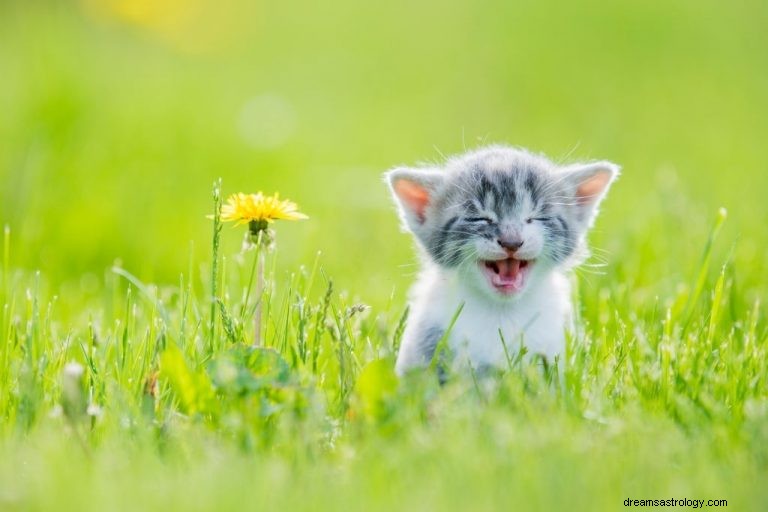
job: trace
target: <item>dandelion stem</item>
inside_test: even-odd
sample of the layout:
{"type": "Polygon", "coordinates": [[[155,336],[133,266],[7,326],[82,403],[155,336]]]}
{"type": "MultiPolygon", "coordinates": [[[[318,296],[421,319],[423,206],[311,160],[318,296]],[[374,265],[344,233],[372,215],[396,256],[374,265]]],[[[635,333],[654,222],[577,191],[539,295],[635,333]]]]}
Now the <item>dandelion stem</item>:
{"type": "Polygon", "coordinates": [[[257,256],[258,260],[257,266],[256,287],[256,295],[257,299],[254,316],[254,342],[253,347],[261,347],[262,312],[262,307],[264,291],[264,253],[263,255],[261,244],[259,243],[257,256]]]}
{"type": "Polygon", "coordinates": [[[249,275],[246,291],[243,302],[240,312],[240,321],[243,322],[248,311],[249,303],[253,287],[253,284],[259,259],[259,252],[254,250],[254,256],[249,275]]]}

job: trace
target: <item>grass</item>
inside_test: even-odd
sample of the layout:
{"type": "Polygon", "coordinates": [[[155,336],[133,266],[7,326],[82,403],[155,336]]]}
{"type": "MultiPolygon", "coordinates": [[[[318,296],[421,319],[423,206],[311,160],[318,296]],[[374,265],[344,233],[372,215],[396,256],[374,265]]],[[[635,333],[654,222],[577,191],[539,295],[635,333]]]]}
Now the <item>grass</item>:
{"type": "MultiPolygon", "coordinates": [[[[400,306],[374,311],[337,293],[319,265],[287,275],[271,274],[263,298],[251,297],[252,264],[248,258],[223,259],[214,302],[208,282],[182,275],[180,286],[148,286],[118,267],[105,286],[103,305],[86,323],[64,327],[56,322],[57,299],[42,292],[39,277],[6,270],[3,276],[5,306],[2,325],[2,456],[3,506],[10,509],[147,509],[151,508],[234,509],[246,503],[272,508],[491,509],[518,504],[525,509],[616,509],[627,499],[724,499],[739,510],[761,510],[768,499],[763,486],[768,458],[768,333],[757,304],[725,319],[730,298],[737,292],[727,263],[714,273],[707,271],[723,216],[721,212],[706,246],[697,278],[688,291],[656,301],[652,311],[641,315],[615,310],[627,292],[619,284],[601,289],[598,308],[584,311],[581,332],[570,341],[561,376],[511,357],[509,371],[497,376],[454,375],[444,387],[438,386],[435,368],[399,381],[391,369],[405,311],[400,306]],[[250,319],[258,299],[265,305],[264,347],[251,348],[250,319]],[[216,304],[213,324],[208,323],[209,304],[216,304]],[[82,364],[83,374],[71,372],[71,362],[82,364]]],[[[212,246],[216,249],[221,231],[216,229],[212,246]]]]}
{"type": "MultiPolygon", "coordinates": [[[[341,1],[331,6],[265,4],[238,17],[226,41],[198,28],[186,36],[89,14],[75,3],[9,1],[0,6],[0,220],[10,227],[4,231],[0,287],[0,510],[323,509],[427,509],[618,510],[626,499],[726,499],[730,510],[764,510],[768,504],[768,353],[765,174],[768,67],[764,59],[766,6],[757,1],[730,5],[679,0],[661,3],[456,2],[452,7],[397,2],[375,7],[341,1]],[[440,388],[432,371],[399,382],[392,373],[393,358],[406,316],[405,293],[416,269],[380,179],[381,171],[402,162],[432,159],[492,140],[510,141],[567,160],[608,158],[624,165],[591,238],[596,257],[574,276],[580,329],[570,342],[561,377],[511,358],[509,371],[494,377],[455,376],[440,388]],[[242,230],[212,228],[210,184],[222,176],[222,192],[276,190],[298,202],[311,220],[278,226],[277,249],[266,261],[263,350],[251,350],[255,297],[252,254],[239,254],[242,230]]],[[[217,3],[222,17],[246,7],[233,0],[217,3]]]]}

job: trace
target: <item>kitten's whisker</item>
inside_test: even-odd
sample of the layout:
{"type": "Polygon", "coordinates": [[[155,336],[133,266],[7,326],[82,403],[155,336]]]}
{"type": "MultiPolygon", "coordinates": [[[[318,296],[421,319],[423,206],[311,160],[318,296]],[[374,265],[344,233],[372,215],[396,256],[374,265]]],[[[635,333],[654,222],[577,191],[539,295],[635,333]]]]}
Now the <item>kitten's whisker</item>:
{"type": "MultiPolygon", "coordinates": [[[[473,195],[473,191],[469,190],[470,189],[465,188],[465,185],[470,187],[473,185],[462,183],[457,181],[455,184],[456,188],[457,188],[461,191],[470,196],[473,195]]],[[[460,206],[462,205],[457,205],[460,206]]]]}
{"type": "Polygon", "coordinates": [[[599,276],[606,275],[606,272],[600,271],[584,268],[580,266],[574,269],[574,273],[576,273],[578,277],[583,279],[589,283],[590,285],[594,284],[590,279],[590,277],[595,276],[599,276]]]}
{"type": "Polygon", "coordinates": [[[576,268],[605,268],[609,266],[607,263],[590,263],[586,262],[581,264],[576,268]]]}
{"type": "Polygon", "coordinates": [[[461,260],[458,266],[462,267],[468,263],[466,262],[468,262],[474,259],[476,260],[479,259],[479,254],[475,251],[471,251],[461,260]]]}
{"type": "Polygon", "coordinates": [[[580,204],[576,202],[570,203],[564,203],[554,202],[550,202],[549,205],[554,206],[563,206],[570,207],[577,206],[580,204]]]}
{"type": "Polygon", "coordinates": [[[601,253],[607,255],[612,255],[611,251],[608,250],[603,248],[597,247],[590,247],[591,251],[601,253]]]}
{"type": "Polygon", "coordinates": [[[573,154],[580,145],[582,141],[577,141],[575,145],[562,157],[557,160],[557,164],[561,165],[573,154]]]}

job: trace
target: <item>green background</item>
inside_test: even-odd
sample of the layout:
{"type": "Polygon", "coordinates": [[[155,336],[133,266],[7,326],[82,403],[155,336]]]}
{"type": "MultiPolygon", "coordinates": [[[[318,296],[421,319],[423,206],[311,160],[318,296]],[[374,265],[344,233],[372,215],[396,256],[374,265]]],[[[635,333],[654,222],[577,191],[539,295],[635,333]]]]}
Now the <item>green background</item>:
{"type": "Polygon", "coordinates": [[[625,499],[727,499],[731,510],[766,511],[768,460],[768,336],[766,318],[768,219],[768,2],[695,0],[406,2],[190,0],[0,0],[0,223],[10,226],[9,261],[2,254],[0,330],[0,510],[341,510],[621,510],[625,499]],[[570,340],[559,378],[525,363],[479,385],[472,375],[456,375],[442,388],[429,372],[399,381],[391,371],[408,289],[418,269],[411,242],[401,231],[381,173],[397,165],[431,161],[488,143],[506,143],[545,153],[559,163],[604,158],[624,167],[590,236],[595,257],[576,274],[580,331],[570,340]],[[264,350],[249,351],[256,298],[247,284],[252,259],[238,256],[244,229],[223,228],[217,309],[210,301],[212,183],[223,177],[224,193],[276,191],[298,203],[311,220],[277,224],[277,269],[259,303],[265,305],[264,350]],[[707,243],[722,207],[729,215],[714,244],[707,243]],[[72,362],[85,369],[79,381],[65,375],[72,362]],[[136,277],[110,271],[115,262],[136,277]],[[322,273],[311,271],[319,251],[322,273]]]}
{"type": "MultiPolygon", "coordinates": [[[[210,186],[216,177],[224,178],[224,192],[277,191],[299,203],[312,221],[279,227],[280,258],[286,269],[311,263],[316,252],[323,251],[322,263],[343,287],[375,304],[394,289],[403,292],[413,274],[411,245],[399,228],[380,174],[394,165],[430,161],[493,141],[523,146],[558,160],[611,159],[625,170],[606,203],[594,240],[610,265],[641,264],[643,285],[658,286],[692,271],[679,263],[697,257],[718,206],[729,208],[728,245],[738,239],[735,256],[747,282],[766,282],[763,248],[767,240],[768,84],[768,8],[764,2],[654,1],[602,2],[329,2],[177,2],[165,0],[147,14],[164,17],[166,30],[78,2],[4,2],[0,10],[0,219],[12,227],[15,264],[86,291],[116,259],[143,279],[174,283],[193,253],[197,262],[208,257],[210,186]]],[[[224,234],[229,250],[238,250],[239,231],[224,234]]]]}

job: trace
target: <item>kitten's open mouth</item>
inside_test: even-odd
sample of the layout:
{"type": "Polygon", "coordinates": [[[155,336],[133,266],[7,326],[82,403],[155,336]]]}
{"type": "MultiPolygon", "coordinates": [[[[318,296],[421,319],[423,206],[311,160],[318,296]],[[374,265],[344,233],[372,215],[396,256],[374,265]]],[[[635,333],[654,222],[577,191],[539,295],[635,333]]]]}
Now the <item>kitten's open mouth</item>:
{"type": "Polygon", "coordinates": [[[525,285],[526,279],[534,262],[531,260],[521,260],[514,258],[509,258],[500,260],[480,260],[480,268],[489,280],[490,284],[499,292],[506,295],[510,295],[521,291],[525,285]]]}

